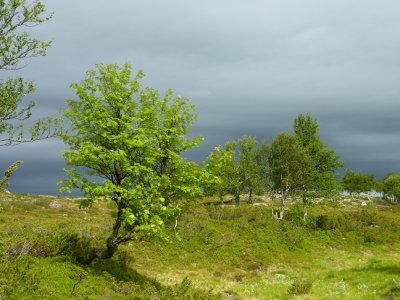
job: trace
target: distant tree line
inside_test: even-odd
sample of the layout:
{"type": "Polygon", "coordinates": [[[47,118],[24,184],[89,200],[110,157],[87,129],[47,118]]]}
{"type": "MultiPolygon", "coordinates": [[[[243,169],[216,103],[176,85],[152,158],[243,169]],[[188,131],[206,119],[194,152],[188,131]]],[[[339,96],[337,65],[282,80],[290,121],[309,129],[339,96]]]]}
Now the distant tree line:
{"type": "Polygon", "coordinates": [[[254,137],[244,136],[236,140],[230,140],[224,145],[220,145],[210,152],[207,160],[204,164],[206,170],[215,176],[215,180],[208,182],[203,189],[207,195],[218,195],[222,203],[225,195],[229,194],[234,195],[235,207],[239,206],[241,194],[247,193],[251,202],[254,194],[278,194],[281,200],[279,212],[279,218],[283,218],[285,203],[288,196],[296,196],[301,198],[306,209],[309,199],[320,196],[328,196],[344,192],[350,194],[353,198],[365,194],[368,198],[374,193],[395,202],[400,201],[400,176],[394,172],[390,172],[381,181],[371,174],[359,173],[349,170],[341,178],[337,172],[344,166],[339,156],[325,145],[318,134],[318,122],[308,114],[300,114],[294,119],[293,132],[283,132],[273,138],[270,145],[264,140],[260,142],[254,137]]]}
{"type": "Polygon", "coordinates": [[[383,197],[390,199],[393,202],[399,202],[400,198],[400,176],[394,172],[388,172],[382,180],[378,180],[374,175],[370,174],[363,173],[359,173],[348,170],[345,175],[341,179],[341,183],[343,190],[349,193],[352,197],[356,196],[360,196],[362,194],[366,194],[369,199],[371,193],[381,193],[383,197]]]}
{"type": "Polygon", "coordinates": [[[210,154],[205,165],[206,170],[220,180],[212,181],[205,185],[205,192],[209,195],[218,195],[222,200],[223,195],[233,194],[235,199],[235,206],[239,206],[241,193],[248,193],[250,202],[254,193],[262,194],[266,193],[279,194],[281,199],[279,213],[279,218],[283,218],[286,198],[290,195],[300,195],[306,207],[309,198],[318,195],[335,193],[339,188],[336,171],[343,165],[338,155],[324,144],[318,133],[318,122],[308,114],[301,114],[294,119],[293,133],[285,132],[279,134],[273,138],[270,145],[265,140],[260,143],[255,137],[245,136],[235,141],[228,141],[225,145],[216,147],[210,154]]]}

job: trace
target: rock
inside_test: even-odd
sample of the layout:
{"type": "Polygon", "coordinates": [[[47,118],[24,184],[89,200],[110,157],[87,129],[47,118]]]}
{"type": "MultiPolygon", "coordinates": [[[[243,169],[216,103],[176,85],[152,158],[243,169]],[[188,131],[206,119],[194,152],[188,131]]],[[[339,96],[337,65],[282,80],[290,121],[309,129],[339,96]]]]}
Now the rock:
{"type": "Polygon", "coordinates": [[[60,208],[63,206],[59,203],[57,202],[53,202],[49,204],[49,207],[54,208],[60,208]]]}

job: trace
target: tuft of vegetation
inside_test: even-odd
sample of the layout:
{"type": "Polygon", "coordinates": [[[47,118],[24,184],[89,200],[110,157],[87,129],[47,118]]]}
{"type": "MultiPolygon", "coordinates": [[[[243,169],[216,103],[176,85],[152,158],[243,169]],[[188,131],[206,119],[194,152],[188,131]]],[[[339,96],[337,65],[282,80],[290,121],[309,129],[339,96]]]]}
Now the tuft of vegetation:
{"type": "Polygon", "coordinates": [[[312,282],[306,279],[298,279],[294,281],[291,286],[288,293],[292,295],[299,295],[308,294],[308,293],[312,287],[312,282]]]}

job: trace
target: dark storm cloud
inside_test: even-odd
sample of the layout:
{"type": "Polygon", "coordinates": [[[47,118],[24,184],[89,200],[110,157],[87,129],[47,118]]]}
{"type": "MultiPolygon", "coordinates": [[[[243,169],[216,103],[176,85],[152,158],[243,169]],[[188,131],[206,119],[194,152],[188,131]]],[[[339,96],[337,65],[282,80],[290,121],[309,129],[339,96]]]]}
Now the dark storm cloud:
{"type": "MultiPolygon", "coordinates": [[[[309,112],[319,121],[321,136],[327,144],[341,155],[347,167],[381,176],[389,170],[400,172],[399,160],[397,155],[400,144],[400,122],[398,117],[400,89],[400,55],[400,3],[394,0],[372,1],[321,1],[257,0],[185,1],[181,0],[161,1],[108,1],[45,1],[48,10],[56,13],[51,21],[34,29],[37,37],[55,40],[46,57],[33,60],[27,68],[11,74],[21,74],[37,83],[37,92],[30,97],[37,100],[36,116],[54,115],[67,98],[75,97],[69,85],[82,79],[86,70],[93,68],[96,62],[115,63],[129,62],[146,73],[144,83],[162,90],[171,87],[179,94],[191,97],[197,108],[198,118],[192,134],[202,134],[206,138],[202,146],[187,155],[194,159],[204,159],[208,151],[227,140],[247,134],[270,141],[275,134],[292,128],[293,119],[297,114],[309,112]]],[[[2,149],[1,169],[10,161],[23,157],[25,163],[12,182],[15,190],[46,193],[54,192],[54,184],[62,174],[63,163],[59,153],[64,146],[61,142],[45,141],[32,146],[2,149]]]]}

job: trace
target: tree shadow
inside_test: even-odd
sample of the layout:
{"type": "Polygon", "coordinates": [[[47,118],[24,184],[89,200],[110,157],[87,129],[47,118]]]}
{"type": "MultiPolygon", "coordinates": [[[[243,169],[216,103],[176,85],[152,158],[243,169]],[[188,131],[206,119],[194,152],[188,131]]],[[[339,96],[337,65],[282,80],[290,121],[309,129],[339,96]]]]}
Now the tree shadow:
{"type": "Polygon", "coordinates": [[[87,268],[88,271],[101,276],[105,272],[109,274],[113,277],[118,281],[128,282],[132,282],[137,285],[142,286],[152,286],[158,290],[161,290],[163,287],[159,282],[152,278],[141,274],[131,267],[130,268],[129,263],[132,259],[127,252],[118,250],[118,251],[113,258],[103,260],[99,259],[95,259],[87,268]]]}
{"type": "Polygon", "coordinates": [[[355,272],[369,272],[382,273],[386,273],[392,275],[396,275],[400,274],[400,264],[397,264],[393,262],[392,263],[375,260],[371,260],[366,266],[350,269],[355,272]]]}

